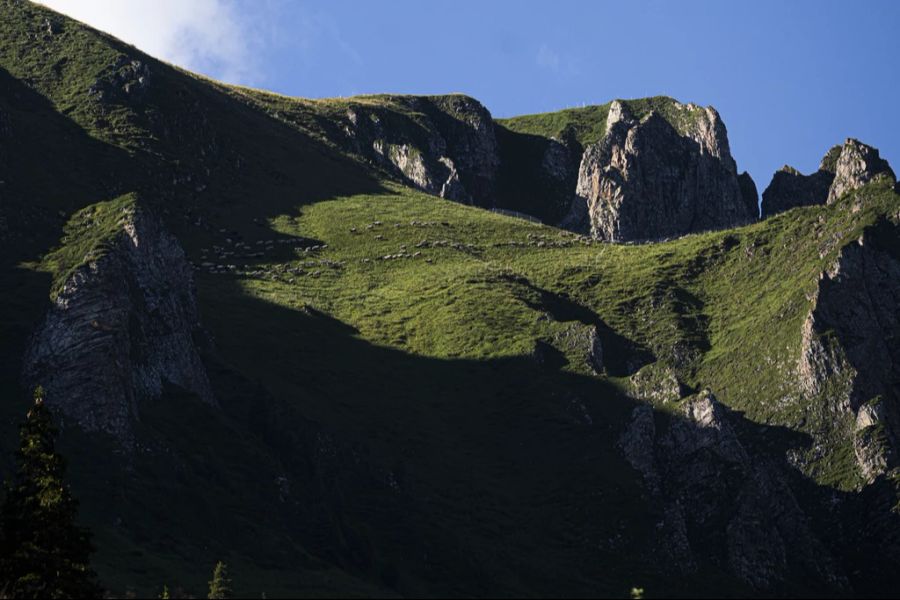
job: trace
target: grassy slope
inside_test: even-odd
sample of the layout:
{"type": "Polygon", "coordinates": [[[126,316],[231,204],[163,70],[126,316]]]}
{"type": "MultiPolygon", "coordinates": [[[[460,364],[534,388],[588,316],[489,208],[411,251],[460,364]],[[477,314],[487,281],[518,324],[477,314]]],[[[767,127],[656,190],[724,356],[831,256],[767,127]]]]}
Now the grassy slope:
{"type": "MultiPolygon", "coordinates": [[[[443,359],[502,359],[530,354],[536,339],[557,339],[569,324],[591,313],[623,336],[651,350],[658,357],[675,367],[690,388],[711,387],[725,402],[757,421],[799,429],[810,417],[791,385],[799,348],[799,334],[819,273],[833,262],[840,247],[858,237],[863,229],[897,208],[897,197],[888,187],[867,189],[865,209],[853,214],[842,204],[798,210],[745,228],[683,237],[670,243],[630,246],[600,244],[551,228],[523,223],[396,188],[393,194],[348,197],[304,207],[298,215],[277,217],[272,224],[281,233],[315,238],[328,245],[311,260],[307,252],[290,262],[274,261],[252,267],[257,276],[230,275],[248,295],[286,307],[314,306],[351,326],[368,341],[409,353],[443,359]],[[554,311],[539,291],[566,298],[571,314],[544,320],[537,317],[554,311]],[[421,252],[420,256],[381,260],[399,252],[421,252]],[[304,275],[278,273],[285,266],[303,268],[304,275]],[[434,242],[459,243],[458,248],[430,245],[434,242]]],[[[571,353],[562,369],[578,375],[590,375],[582,356],[571,353]]],[[[202,287],[220,276],[201,274],[202,287]]],[[[841,473],[833,471],[826,482],[837,483],[841,473]]]]}
{"type": "MultiPolygon", "coordinates": [[[[601,539],[614,539],[616,524],[632,527],[644,509],[640,502],[621,504],[615,499],[631,487],[631,474],[616,456],[615,438],[632,404],[618,393],[619,379],[595,378],[588,373],[583,353],[558,342],[573,325],[599,320],[678,367],[685,382],[693,388],[708,387],[745,417],[762,451],[783,452],[786,445],[812,452],[807,433],[833,438],[827,452],[810,463],[810,472],[820,484],[847,491],[859,483],[849,443],[832,432],[835,425],[797,395],[792,385],[799,348],[799,328],[810,307],[806,296],[842,244],[857,238],[862,228],[898,207],[898,197],[888,189],[871,190],[866,209],[852,216],[844,205],[793,211],[777,219],[737,230],[703,234],[656,246],[612,246],[589,242],[556,230],[511,220],[397,188],[393,193],[347,197],[319,203],[273,219],[273,229],[286,235],[312,237],[328,245],[318,252],[263,260],[245,268],[255,275],[206,273],[198,276],[205,316],[224,355],[280,396],[302,399],[304,413],[372,449],[381,463],[402,465],[407,485],[424,495],[425,531],[452,525],[469,553],[477,555],[500,539],[507,548],[523,536],[521,554],[494,558],[494,568],[521,560],[535,576],[593,577],[592,583],[574,581],[572,589],[614,592],[631,580],[662,584],[618,553],[587,550],[601,539]],[[563,351],[556,370],[544,374],[528,357],[536,340],[549,340],[563,351]],[[313,307],[352,328],[309,339],[306,307],[313,307]],[[577,515],[601,515],[600,522],[579,521],[577,515]],[[579,403],[594,425],[580,423],[579,403]],[[587,557],[604,568],[595,571],[583,563],[587,557]],[[402,252],[420,256],[383,260],[402,252]],[[594,461],[606,466],[597,472],[587,466],[594,461]],[[561,550],[567,545],[579,549],[573,556],[561,550]],[[422,241],[458,243],[431,247],[422,241]],[[536,550],[539,538],[551,546],[536,550]],[[542,489],[552,481],[559,492],[542,489]],[[426,523],[441,514],[442,524],[426,523]]],[[[543,581],[497,580],[495,584],[520,593],[546,587],[543,581]]],[[[629,541],[639,553],[641,533],[631,530],[629,541]]]]}
{"type": "MultiPolygon", "coordinates": [[[[186,457],[175,477],[167,461],[151,453],[127,469],[91,470],[105,456],[103,444],[66,434],[87,517],[98,533],[98,566],[114,590],[132,586],[148,594],[164,582],[201,592],[207,566],[225,553],[246,593],[377,593],[536,594],[623,594],[632,584],[677,593],[679,584],[655,574],[643,555],[652,527],[631,472],[614,445],[633,403],[621,394],[623,379],[591,375],[581,352],[561,341],[584,324],[601,323],[676,367],[687,385],[708,388],[768,433],[758,443],[781,450],[781,432],[828,432],[829,425],[789,387],[809,291],[838,248],[881,214],[897,214],[897,195],[878,189],[858,214],[836,206],[797,210],[739,230],[691,236],[661,245],[619,246],[594,243],[560,231],[464,207],[368,177],[321,139],[344,102],[294,100],[208,83],[153,62],[155,87],[144,110],[119,106],[104,114],[83,92],[122,48],[69,24],[65,34],[35,53],[16,28],[39,28],[43,14],[2,7],[0,65],[44,100],[45,139],[70,139],[72,156],[104,157],[125,176],[110,177],[105,163],[62,169],[58,186],[34,175],[12,196],[35,205],[31,239],[2,270],[3,280],[25,279],[18,294],[0,294],[5,313],[17,315],[3,341],[5,395],[13,397],[20,349],[52,289],[49,277],[25,267],[39,263],[58,275],[65,269],[52,258],[81,253],[64,242],[62,225],[79,208],[127,191],[82,180],[111,181],[152,192],[195,263],[235,264],[235,270],[201,268],[197,276],[203,318],[219,349],[214,374],[226,410],[215,415],[188,399],[168,398],[143,410],[147,437],[186,457]],[[284,539],[285,517],[272,510],[275,480],[288,462],[245,419],[263,405],[241,388],[226,390],[234,372],[283,402],[286,427],[313,418],[340,439],[353,440],[398,494],[348,494],[342,502],[347,522],[369,542],[370,564],[338,570],[308,555],[307,540],[284,539]],[[214,158],[204,162],[196,145],[183,148],[151,127],[155,114],[169,119],[193,101],[205,108],[177,118],[183,123],[202,115],[205,131],[193,135],[214,158]],[[191,185],[153,187],[155,178],[210,168],[205,192],[191,185]],[[538,339],[560,348],[542,367],[529,357],[538,339]],[[316,241],[316,251],[276,242],[298,238],[316,241]],[[241,259],[238,238],[264,255],[241,259]],[[213,246],[235,250],[237,255],[217,260],[213,246]],[[204,443],[181,443],[200,434],[204,443]]],[[[819,484],[847,490],[858,482],[845,445],[839,443],[809,467],[819,484]]],[[[504,127],[530,135],[553,136],[570,121],[550,116],[503,121],[504,127]]],[[[581,144],[596,139],[597,107],[575,114],[581,144]]],[[[690,589],[722,590],[712,572],[690,589]]],[[[7,426],[22,412],[20,404],[3,407],[7,426]]],[[[389,97],[353,99],[391,106],[389,97]]]]}
{"type": "MultiPolygon", "coordinates": [[[[300,180],[306,199],[353,189],[378,189],[362,171],[280,122],[249,110],[222,87],[151,60],[117,41],[26,2],[0,2],[0,107],[11,123],[11,138],[2,141],[16,149],[0,167],[3,183],[1,209],[10,228],[0,259],[0,308],[11,317],[0,324],[0,392],[4,398],[2,409],[4,472],[10,467],[6,458],[15,441],[15,427],[27,405],[27,395],[17,387],[26,338],[46,310],[56,282],[101,244],[108,228],[82,227],[89,215],[103,216],[109,200],[131,191],[144,191],[176,230],[195,215],[198,203],[210,214],[224,209],[237,218],[245,218],[248,210],[265,219],[255,202],[259,194],[271,210],[296,201],[300,180]],[[139,101],[102,102],[87,92],[122,53],[150,62],[155,86],[139,101]],[[202,185],[185,176],[192,173],[209,175],[205,194],[197,191],[202,185]],[[332,173],[326,189],[311,180],[314,173],[332,173]],[[250,177],[237,181],[234,158],[242,161],[250,177]],[[55,35],[45,35],[47,17],[62,25],[55,35]],[[217,152],[217,146],[242,149],[238,156],[217,152]],[[154,127],[165,113],[178,115],[163,127],[154,127]]],[[[178,441],[195,439],[199,422],[209,442],[181,450],[187,454],[173,479],[171,461],[152,455],[139,457],[134,465],[110,459],[106,442],[68,431],[62,436],[87,522],[96,530],[100,552],[96,566],[113,591],[133,587],[153,595],[162,583],[185,586],[194,594],[201,593],[213,561],[226,557],[240,575],[238,590],[286,594],[299,589],[314,594],[372,595],[385,592],[306,554],[297,542],[282,539],[287,517],[264,508],[271,502],[275,478],[285,470],[264,441],[233,413],[204,415],[202,406],[165,400],[144,410],[144,436],[175,447],[178,441]]]]}
{"type": "MultiPolygon", "coordinates": [[[[576,140],[583,146],[598,142],[604,135],[607,116],[611,102],[606,104],[567,109],[551,113],[543,113],[519,116],[497,120],[498,124],[513,132],[548,138],[562,139],[567,129],[572,131],[576,140]]],[[[673,99],[665,96],[658,96],[649,98],[620,100],[630,111],[635,118],[641,119],[652,111],[656,111],[670,122],[677,130],[683,130],[691,121],[691,111],[673,99]]]]}

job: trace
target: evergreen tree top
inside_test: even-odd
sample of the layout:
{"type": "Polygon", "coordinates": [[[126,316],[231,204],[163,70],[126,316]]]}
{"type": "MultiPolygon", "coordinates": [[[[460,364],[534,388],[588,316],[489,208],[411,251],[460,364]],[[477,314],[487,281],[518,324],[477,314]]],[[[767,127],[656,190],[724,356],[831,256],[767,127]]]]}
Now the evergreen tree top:
{"type": "Polygon", "coordinates": [[[89,558],[93,550],[88,532],[76,525],[77,503],[64,481],[65,462],[55,449],[57,430],[53,425],[51,412],[44,402],[43,389],[36,388],[35,401],[20,429],[20,447],[17,453],[18,469],[11,482],[5,483],[6,495],[0,513],[0,578],[7,586],[4,592],[14,597],[98,597],[102,592],[89,565],[89,558]]]}
{"type": "Polygon", "coordinates": [[[227,566],[223,561],[218,561],[213,572],[213,577],[209,584],[209,590],[208,599],[224,599],[231,598],[233,593],[231,587],[232,582],[228,572],[227,566]]]}

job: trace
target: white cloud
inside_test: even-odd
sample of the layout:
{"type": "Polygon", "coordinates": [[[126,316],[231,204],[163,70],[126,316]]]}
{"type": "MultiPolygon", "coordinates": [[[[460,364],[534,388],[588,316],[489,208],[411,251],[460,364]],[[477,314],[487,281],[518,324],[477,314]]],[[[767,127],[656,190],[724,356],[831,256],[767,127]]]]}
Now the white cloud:
{"type": "Polygon", "coordinates": [[[561,53],[546,43],[542,43],[539,48],[535,59],[535,63],[538,68],[550,71],[556,75],[564,77],[577,77],[582,73],[578,59],[567,53],[561,53]]]}
{"type": "Polygon", "coordinates": [[[259,78],[254,50],[261,44],[253,32],[254,28],[243,21],[231,2],[220,0],[39,0],[45,5],[125,41],[162,60],[233,83],[252,84],[259,78]]]}
{"type": "Polygon", "coordinates": [[[536,59],[536,64],[540,67],[554,71],[558,71],[560,66],[560,55],[549,47],[546,43],[540,45],[536,59]]]}

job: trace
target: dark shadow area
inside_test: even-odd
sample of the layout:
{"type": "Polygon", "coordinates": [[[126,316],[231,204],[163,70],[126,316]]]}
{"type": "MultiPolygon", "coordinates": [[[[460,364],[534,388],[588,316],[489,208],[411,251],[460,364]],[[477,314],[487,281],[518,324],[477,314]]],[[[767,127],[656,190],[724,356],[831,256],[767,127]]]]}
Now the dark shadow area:
{"type": "MultiPolygon", "coordinates": [[[[244,295],[227,275],[199,282],[205,322],[216,341],[205,357],[222,411],[213,410],[174,392],[154,406],[141,406],[149,453],[138,458],[118,482],[81,473],[82,492],[94,526],[151,554],[175,556],[186,585],[202,586],[194,572],[215,556],[227,556],[282,572],[302,570],[306,577],[317,578],[329,564],[340,566],[348,576],[368,580],[405,595],[477,595],[562,594],[576,596],[621,595],[635,585],[672,596],[756,594],[728,573],[725,527],[688,533],[703,567],[694,576],[680,576],[654,558],[659,512],[617,444],[636,404],[602,380],[552,369],[536,369],[532,356],[487,361],[431,359],[371,344],[357,337],[352,327],[316,310],[291,310],[244,295]]],[[[841,507],[849,507],[858,497],[811,484],[783,464],[785,449],[810,446],[810,438],[787,429],[748,422],[740,413],[725,412],[754,461],[770,462],[789,481],[806,514],[819,526],[837,496],[841,507]]],[[[809,581],[810,573],[795,564],[777,589],[792,593],[835,592],[809,581]]],[[[844,539],[823,538],[837,559],[857,541],[846,531],[844,539]]],[[[161,576],[157,568],[131,571],[134,584],[161,576]]],[[[725,519],[734,497],[712,499],[725,519]]],[[[740,478],[727,489],[736,494],[743,484],[740,478]]]]}
{"type": "Polygon", "coordinates": [[[774,173],[773,178],[762,194],[761,201],[761,218],[767,218],[795,207],[806,206],[824,205],[827,199],[830,187],[834,178],[834,172],[827,170],[820,170],[809,175],[805,175],[793,170],[782,169],[774,173]]]}
{"type": "MultiPolygon", "coordinates": [[[[384,190],[362,167],[272,116],[242,104],[219,87],[192,78],[150,58],[153,85],[142,96],[110,95],[96,106],[86,97],[79,123],[60,113],[51,101],[0,67],[0,290],[0,307],[7,316],[0,325],[0,389],[4,398],[2,417],[2,475],[9,472],[16,428],[28,404],[28,393],[20,388],[21,362],[28,339],[49,307],[51,275],[19,266],[24,262],[35,262],[60,243],[66,221],[78,209],[136,190],[140,202],[151,205],[177,232],[189,250],[227,237],[274,240],[278,252],[310,248],[319,242],[275,234],[266,220],[314,201],[355,193],[378,193],[384,190]],[[83,127],[93,119],[94,134],[115,140],[110,118],[120,110],[127,112],[126,126],[139,126],[149,133],[139,149],[125,149],[98,139],[83,127]]],[[[283,528],[271,508],[272,490],[263,485],[283,476],[277,467],[259,470],[253,457],[272,451],[247,442],[243,423],[236,424],[174,389],[144,414],[147,440],[158,440],[145,461],[124,462],[111,451],[115,446],[94,436],[79,436],[73,428],[65,436],[75,480],[85,493],[83,512],[88,523],[102,522],[101,539],[110,550],[106,555],[119,573],[134,573],[139,580],[159,557],[172,561],[165,569],[178,573],[186,557],[167,554],[165,547],[179,549],[174,539],[205,539],[192,527],[196,513],[215,521],[214,532],[243,521],[242,546],[260,558],[260,565],[277,564],[284,570],[286,557],[297,556],[297,544],[290,540],[268,537],[254,545],[252,533],[258,519],[263,531],[277,532],[283,528]],[[212,487],[193,495],[195,503],[175,504],[173,499],[199,479],[212,487]],[[230,444],[247,452],[239,457],[223,454],[235,471],[210,467],[230,444]],[[234,509],[209,505],[214,493],[234,498],[234,509]],[[159,460],[156,451],[178,453],[177,461],[159,460]],[[158,532],[166,536],[156,547],[146,545],[158,532]],[[237,484],[260,494],[235,492],[237,484]],[[239,512],[251,505],[258,515],[239,512]],[[134,535],[123,545],[123,530],[134,535]],[[216,456],[204,455],[208,448],[216,448],[216,456]],[[140,505],[144,513],[126,510],[140,505]]],[[[340,526],[321,525],[331,546],[337,530],[342,554],[328,553],[324,545],[321,555],[360,563],[353,531],[340,533],[340,526]]],[[[112,41],[124,55],[140,55],[133,49],[112,41]]],[[[206,565],[197,565],[196,574],[206,573],[206,565]]]]}
{"type": "Polygon", "coordinates": [[[875,224],[865,229],[865,234],[878,250],[885,252],[895,260],[900,261],[900,228],[885,217],[880,217],[875,224]]]}
{"type": "Polygon", "coordinates": [[[50,101],[0,67],[0,112],[3,122],[0,144],[3,150],[0,162],[0,309],[4,317],[0,323],[0,390],[4,399],[1,413],[4,450],[13,442],[15,428],[29,400],[28,395],[19,389],[21,362],[27,340],[49,306],[50,275],[21,266],[22,262],[37,261],[61,239],[63,226],[71,213],[87,205],[114,197],[123,191],[117,175],[130,164],[130,159],[124,151],[90,137],[80,126],[58,113],[50,101]]]}
{"type": "Polygon", "coordinates": [[[560,222],[567,213],[576,189],[578,170],[583,149],[573,138],[567,146],[540,136],[520,133],[508,129],[502,125],[494,123],[500,157],[497,192],[495,207],[519,212],[536,217],[545,223],[554,225],[560,222]],[[545,157],[548,152],[553,152],[553,157],[559,166],[558,178],[549,177],[544,166],[545,157]],[[553,143],[557,147],[550,150],[553,143]]]}
{"type": "MultiPolygon", "coordinates": [[[[366,342],[353,327],[313,308],[290,310],[244,294],[234,278],[224,275],[198,281],[203,321],[212,336],[203,356],[220,407],[212,407],[174,387],[140,406],[137,451],[124,456],[109,439],[65,427],[62,440],[85,521],[97,535],[99,569],[112,585],[155,595],[163,584],[201,592],[216,559],[230,562],[240,594],[379,592],[407,595],[495,596],[499,595],[622,596],[638,586],[655,595],[688,596],[750,593],[716,561],[689,578],[667,572],[654,555],[659,513],[618,444],[636,404],[604,379],[565,372],[557,349],[547,349],[547,368],[536,368],[533,357],[475,360],[422,357],[366,342]]],[[[120,52],[150,64],[149,87],[139,96],[109,95],[104,111],[121,108],[147,136],[141,149],[125,150],[97,140],[26,85],[0,69],[0,108],[10,121],[0,188],[0,209],[10,232],[0,247],[0,308],[14,317],[0,325],[0,387],[4,393],[4,424],[9,431],[24,411],[18,386],[21,356],[29,333],[46,310],[50,276],[18,267],[58,244],[66,218],[77,208],[135,190],[160,212],[192,254],[224,239],[293,241],[305,249],[318,242],[274,234],[268,219],[296,214],[308,204],[348,195],[387,192],[364,167],[291,124],[218,85],[198,80],[104,36],[120,52]]],[[[858,589],[887,594],[896,588],[896,513],[890,513],[890,487],[884,480],[856,496],[815,485],[782,467],[811,519],[858,589]]],[[[537,176],[548,140],[498,129],[501,146],[501,196],[507,207],[557,222],[569,200],[537,176]]],[[[649,351],[608,328],[596,314],[567,297],[526,283],[540,298],[536,307],[560,321],[575,321],[598,328],[611,375],[627,375],[654,358],[649,351]]],[[[753,453],[782,466],[786,449],[810,446],[810,440],[784,428],[758,425],[732,413],[728,418],[753,453]]],[[[702,301],[671,280],[659,292],[707,343],[702,301]]],[[[726,555],[720,530],[708,538],[694,532],[701,557],[726,555]]],[[[809,594],[808,573],[796,571],[785,589],[809,594]]]]}
{"type": "Polygon", "coordinates": [[[566,366],[569,362],[564,353],[554,347],[549,343],[542,340],[537,340],[532,355],[535,361],[544,368],[551,370],[559,370],[566,366]]]}
{"type": "MultiPolygon", "coordinates": [[[[182,562],[180,572],[201,574],[179,584],[198,584],[209,556],[249,556],[256,563],[283,570],[322,571],[322,559],[373,581],[385,580],[405,594],[476,593],[555,588],[559,573],[568,573],[575,582],[570,589],[621,591],[624,580],[604,574],[593,584],[597,553],[592,546],[626,528],[632,499],[639,496],[628,467],[614,448],[614,430],[631,406],[603,382],[536,368],[530,357],[492,361],[430,359],[375,346],[356,337],[352,328],[315,310],[290,311],[240,294],[224,276],[200,283],[206,319],[217,345],[205,358],[222,411],[213,410],[173,390],[157,403],[141,405],[142,429],[147,449],[116,477],[114,469],[92,470],[80,461],[76,473],[85,512],[103,540],[119,540],[102,549],[103,561],[123,568],[123,538],[147,556],[160,554],[182,562]],[[593,416],[593,427],[571,415],[576,397],[593,416]],[[594,509],[607,512],[602,522],[586,518],[594,509]],[[606,465],[601,473],[584,469],[591,464],[606,465]],[[320,557],[310,562],[306,550],[320,557]]],[[[136,584],[162,575],[150,565],[142,573],[128,566],[136,584]]],[[[620,544],[602,553],[621,564],[620,544]]],[[[95,464],[111,464],[98,450],[95,464]]],[[[644,570],[637,559],[627,572],[644,570]]]]}

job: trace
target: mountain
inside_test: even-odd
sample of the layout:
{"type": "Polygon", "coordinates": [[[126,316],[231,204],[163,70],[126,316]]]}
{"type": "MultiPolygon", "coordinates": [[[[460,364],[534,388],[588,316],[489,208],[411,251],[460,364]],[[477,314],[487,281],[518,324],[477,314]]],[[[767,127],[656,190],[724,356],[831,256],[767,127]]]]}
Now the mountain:
{"type": "Polygon", "coordinates": [[[109,590],[155,596],[163,585],[201,594],[215,561],[227,561],[238,593],[276,596],[625,595],[635,586],[652,595],[891,595],[896,588],[900,533],[898,302],[900,298],[900,202],[892,173],[874,149],[850,140],[827,162],[828,186],[785,186],[757,219],[755,184],[735,166],[717,111],[656,97],[498,121],[469,96],[375,96],[309,101],[221,84],[162,63],[102,33],[26,1],[0,1],[0,291],[0,384],[4,450],[8,457],[32,385],[41,384],[57,417],[83,522],[95,533],[94,566],[109,590]]]}
{"type": "Polygon", "coordinates": [[[896,178],[888,163],[880,157],[878,150],[849,137],[844,144],[832,147],[823,158],[816,173],[805,176],[795,169],[786,165],[774,175],[772,181],[763,193],[762,204],[762,216],[768,216],[799,206],[821,205],[837,200],[849,190],[857,189],[870,181],[882,179],[888,182],[895,182],[896,178]]]}
{"type": "MultiPolygon", "coordinates": [[[[714,108],[681,103],[666,96],[628,101],[617,100],[605,105],[564,111],[555,114],[518,117],[503,121],[501,141],[512,132],[537,140],[507,142],[500,148],[533,145],[543,146],[542,163],[519,159],[520,151],[511,148],[505,155],[510,180],[528,171],[556,184],[549,190],[530,182],[541,198],[560,198],[567,211],[561,219],[550,219],[568,229],[608,241],[648,241],[750,223],[758,218],[756,187],[746,173],[739,175],[730,151],[725,126],[714,108]]],[[[517,202],[518,198],[512,196],[500,201],[517,202]]]]}

